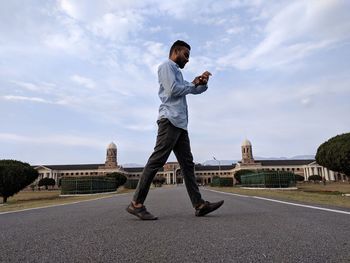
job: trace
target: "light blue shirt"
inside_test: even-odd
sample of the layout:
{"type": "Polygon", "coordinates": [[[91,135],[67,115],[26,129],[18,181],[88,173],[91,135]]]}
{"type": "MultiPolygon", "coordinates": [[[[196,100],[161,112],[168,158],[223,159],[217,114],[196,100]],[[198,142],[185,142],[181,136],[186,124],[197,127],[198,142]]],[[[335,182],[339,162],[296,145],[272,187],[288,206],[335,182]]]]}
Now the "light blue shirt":
{"type": "Polygon", "coordinates": [[[159,113],[158,120],[166,118],[175,126],[182,129],[187,130],[188,120],[188,113],[186,97],[187,94],[198,94],[202,93],[207,90],[208,86],[206,85],[200,85],[196,87],[193,83],[188,82],[184,80],[181,72],[178,65],[173,61],[169,59],[158,67],[158,79],[160,87],[158,94],[161,101],[162,102],[159,108],[159,113]]]}

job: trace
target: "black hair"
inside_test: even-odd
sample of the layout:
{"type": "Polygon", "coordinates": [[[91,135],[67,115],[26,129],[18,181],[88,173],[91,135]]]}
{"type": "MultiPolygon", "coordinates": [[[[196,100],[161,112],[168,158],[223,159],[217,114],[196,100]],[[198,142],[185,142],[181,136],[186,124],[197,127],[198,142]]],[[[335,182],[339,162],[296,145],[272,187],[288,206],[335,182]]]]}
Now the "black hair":
{"type": "Polygon", "coordinates": [[[174,51],[175,50],[179,48],[180,47],[185,47],[189,49],[190,51],[191,49],[190,45],[185,42],[181,40],[178,40],[174,42],[170,49],[169,53],[169,57],[171,56],[174,51]]]}

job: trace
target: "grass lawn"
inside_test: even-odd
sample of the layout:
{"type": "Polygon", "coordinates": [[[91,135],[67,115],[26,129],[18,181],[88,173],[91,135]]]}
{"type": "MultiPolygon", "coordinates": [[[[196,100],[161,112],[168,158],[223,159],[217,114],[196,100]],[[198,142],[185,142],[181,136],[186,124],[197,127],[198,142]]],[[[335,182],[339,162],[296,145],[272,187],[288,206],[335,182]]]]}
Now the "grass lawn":
{"type": "Polygon", "coordinates": [[[220,191],[233,193],[245,195],[272,198],[285,201],[296,201],[310,204],[329,205],[341,207],[350,208],[350,196],[344,196],[341,194],[350,194],[350,183],[328,183],[325,185],[321,184],[307,183],[301,183],[297,185],[298,190],[280,190],[272,189],[274,190],[264,189],[246,189],[238,187],[209,187],[209,189],[220,191]]]}
{"type": "Polygon", "coordinates": [[[13,196],[8,198],[7,203],[0,206],[0,213],[10,211],[21,210],[31,208],[71,203],[79,201],[87,200],[91,200],[101,198],[108,197],[124,193],[132,192],[135,190],[129,189],[125,189],[122,187],[118,188],[117,192],[91,195],[79,196],[74,196],[60,197],[60,190],[44,190],[38,191],[24,190],[13,196]]]}

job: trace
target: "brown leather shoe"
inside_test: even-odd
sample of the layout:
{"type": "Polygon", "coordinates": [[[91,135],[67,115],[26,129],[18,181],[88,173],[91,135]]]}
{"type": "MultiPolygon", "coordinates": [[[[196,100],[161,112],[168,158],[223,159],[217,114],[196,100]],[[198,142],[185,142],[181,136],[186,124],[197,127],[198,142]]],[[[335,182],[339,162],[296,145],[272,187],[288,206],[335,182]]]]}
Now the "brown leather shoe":
{"type": "Polygon", "coordinates": [[[211,203],[207,201],[204,204],[201,208],[197,208],[195,214],[197,216],[203,216],[209,213],[214,211],[220,207],[221,207],[224,202],[224,200],[221,200],[221,201],[213,203],[211,203]]]}
{"type": "Polygon", "coordinates": [[[143,206],[139,208],[137,208],[131,203],[126,209],[126,211],[133,215],[137,216],[138,217],[143,220],[157,220],[158,218],[147,211],[145,206],[143,206]]]}

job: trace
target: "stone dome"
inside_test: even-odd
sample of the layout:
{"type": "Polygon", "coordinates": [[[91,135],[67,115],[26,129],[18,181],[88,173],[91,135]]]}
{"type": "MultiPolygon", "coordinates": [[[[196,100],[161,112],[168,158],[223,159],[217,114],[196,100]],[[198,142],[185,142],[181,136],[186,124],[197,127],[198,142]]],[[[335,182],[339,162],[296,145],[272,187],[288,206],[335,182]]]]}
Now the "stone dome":
{"type": "Polygon", "coordinates": [[[242,146],[252,146],[251,142],[249,140],[245,139],[242,144],[242,146]]]}
{"type": "Polygon", "coordinates": [[[117,149],[116,145],[112,142],[108,145],[108,149],[117,149]]]}

